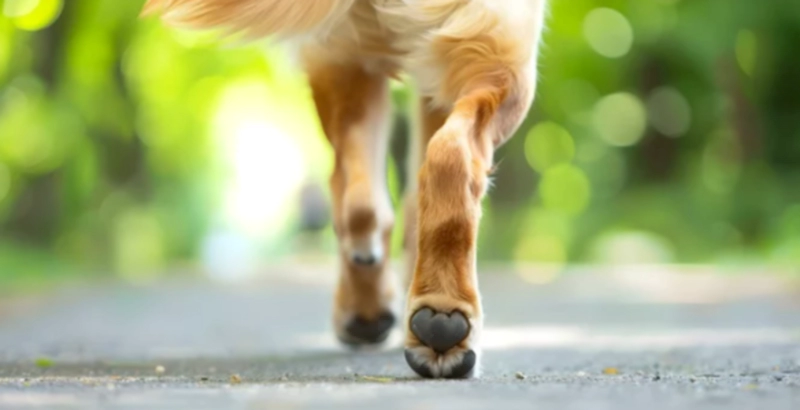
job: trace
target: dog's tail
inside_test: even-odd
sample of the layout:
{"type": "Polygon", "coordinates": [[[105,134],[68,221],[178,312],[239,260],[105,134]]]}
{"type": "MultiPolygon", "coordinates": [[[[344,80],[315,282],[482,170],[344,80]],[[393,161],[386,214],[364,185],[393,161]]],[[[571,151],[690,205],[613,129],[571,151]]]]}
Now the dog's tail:
{"type": "Polygon", "coordinates": [[[346,14],[355,0],[148,0],[142,11],[142,16],[159,14],[165,22],[172,26],[193,29],[224,29],[232,33],[241,33],[250,38],[257,38],[275,35],[296,35],[309,33],[328,26],[346,14]]]}

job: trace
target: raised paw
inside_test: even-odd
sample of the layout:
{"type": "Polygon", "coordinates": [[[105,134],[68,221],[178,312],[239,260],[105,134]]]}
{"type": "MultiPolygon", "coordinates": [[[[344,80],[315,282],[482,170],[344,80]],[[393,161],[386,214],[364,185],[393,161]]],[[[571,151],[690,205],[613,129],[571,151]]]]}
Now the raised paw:
{"type": "Polygon", "coordinates": [[[430,378],[467,378],[477,375],[478,353],[474,346],[475,337],[477,333],[475,327],[479,327],[479,321],[471,320],[466,314],[459,310],[438,310],[425,306],[415,311],[409,319],[408,324],[409,331],[406,344],[405,357],[408,364],[416,373],[423,377],[430,378]]]}

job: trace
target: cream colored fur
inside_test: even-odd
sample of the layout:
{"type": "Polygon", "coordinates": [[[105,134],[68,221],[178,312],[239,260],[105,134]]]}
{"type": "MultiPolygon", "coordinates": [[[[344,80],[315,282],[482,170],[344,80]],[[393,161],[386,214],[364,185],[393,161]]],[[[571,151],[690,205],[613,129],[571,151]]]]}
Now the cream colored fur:
{"type": "Polygon", "coordinates": [[[222,28],[230,32],[240,32],[251,38],[265,37],[278,34],[282,35],[301,34],[311,31],[315,31],[333,24],[347,12],[356,0],[148,0],[143,9],[142,15],[161,14],[166,23],[179,27],[198,29],[222,28]]]}
{"type": "Polygon", "coordinates": [[[222,29],[231,33],[243,33],[249,38],[302,36],[305,46],[319,46],[320,52],[329,54],[331,59],[363,59],[380,69],[409,72],[424,95],[432,97],[435,104],[449,106],[459,96],[452,94],[467,87],[473,72],[479,69],[487,73],[506,67],[514,67],[527,72],[535,62],[545,13],[546,0],[147,0],[142,15],[161,14],[164,22],[175,27],[195,29],[222,29]],[[461,69],[448,70],[441,51],[432,49],[432,39],[442,39],[459,44],[446,53],[460,55],[455,65],[461,69]],[[447,92],[440,87],[446,75],[451,82],[459,82],[447,92]]]}

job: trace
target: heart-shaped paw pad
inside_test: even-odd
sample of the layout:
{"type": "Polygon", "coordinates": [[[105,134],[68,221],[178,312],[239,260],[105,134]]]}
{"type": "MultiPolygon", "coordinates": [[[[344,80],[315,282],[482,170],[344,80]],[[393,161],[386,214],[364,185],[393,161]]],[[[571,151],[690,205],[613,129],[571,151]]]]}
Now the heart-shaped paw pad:
{"type": "Polygon", "coordinates": [[[410,326],[413,333],[422,343],[431,348],[438,353],[444,353],[468,337],[470,330],[470,326],[469,322],[463,313],[456,311],[449,314],[445,313],[438,313],[429,308],[425,307],[417,311],[411,318],[410,326]]]}

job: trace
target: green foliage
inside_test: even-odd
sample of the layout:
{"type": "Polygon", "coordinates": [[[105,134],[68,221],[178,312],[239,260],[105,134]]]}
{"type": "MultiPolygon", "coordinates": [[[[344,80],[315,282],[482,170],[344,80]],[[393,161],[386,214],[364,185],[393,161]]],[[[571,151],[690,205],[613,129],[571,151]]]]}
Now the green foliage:
{"type": "MultiPolygon", "coordinates": [[[[156,274],[166,263],[210,258],[209,241],[232,233],[256,244],[253,252],[265,258],[295,253],[301,217],[296,198],[302,186],[325,186],[333,158],[316,120],[308,86],[280,49],[263,43],[234,47],[209,33],[185,33],[136,18],[142,2],[110,0],[5,0],[0,18],[0,240],[0,278],[40,275],[63,262],[132,277],[156,274]]],[[[800,267],[800,81],[795,81],[798,62],[793,46],[800,43],[800,3],[787,1],[711,0],[551,0],[551,15],[542,51],[536,105],[516,136],[497,153],[499,167],[486,209],[480,246],[480,258],[558,264],[570,262],[763,262],[800,267]]],[[[392,87],[398,114],[389,172],[392,201],[398,204],[411,173],[404,173],[414,95],[394,81],[392,87]]],[[[325,249],[332,249],[330,229],[321,234],[325,249]]],[[[403,239],[396,231],[392,241],[398,250],[403,239]]]]}

